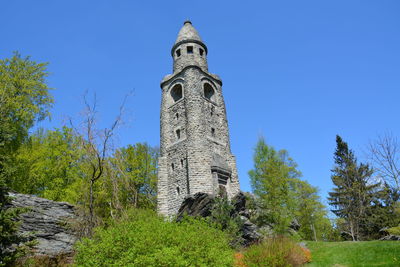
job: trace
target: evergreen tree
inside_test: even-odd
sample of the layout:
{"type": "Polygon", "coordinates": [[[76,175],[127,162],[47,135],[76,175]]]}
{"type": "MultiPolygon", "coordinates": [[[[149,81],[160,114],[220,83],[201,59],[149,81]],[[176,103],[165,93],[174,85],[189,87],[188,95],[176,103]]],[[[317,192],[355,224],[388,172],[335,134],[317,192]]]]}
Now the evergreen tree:
{"type": "Polygon", "coordinates": [[[331,211],[339,217],[344,219],[346,228],[345,230],[351,237],[353,241],[362,239],[362,233],[365,227],[365,223],[367,215],[374,197],[374,193],[378,190],[379,184],[370,183],[370,178],[373,172],[373,171],[368,164],[358,163],[353,151],[349,149],[347,143],[343,141],[341,137],[337,135],[336,140],[337,147],[334,156],[335,165],[332,171],[331,179],[335,187],[332,192],[329,192],[328,202],[335,208],[331,211]]]}

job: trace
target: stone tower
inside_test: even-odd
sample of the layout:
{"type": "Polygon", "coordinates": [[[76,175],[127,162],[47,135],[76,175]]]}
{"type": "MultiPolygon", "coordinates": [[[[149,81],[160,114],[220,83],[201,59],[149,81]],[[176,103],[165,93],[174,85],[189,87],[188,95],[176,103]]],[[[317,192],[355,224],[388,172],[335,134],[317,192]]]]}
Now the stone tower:
{"type": "Polygon", "coordinates": [[[225,194],[230,198],[239,192],[239,184],[236,166],[236,159],[231,153],[228,126],[225,105],[222,93],[222,80],[216,75],[208,72],[207,57],[208,50],[190,21],[186,21],[180,31],[171,51],[173,59],[173,73],[164,77],[161,83],[162,94],[161,113],[161,130],[160,153],[158,175],[158,213],[165,215],[172,215],[176,214],[182,202],[186,196],[200,192],[215,194],[225,194]]]}

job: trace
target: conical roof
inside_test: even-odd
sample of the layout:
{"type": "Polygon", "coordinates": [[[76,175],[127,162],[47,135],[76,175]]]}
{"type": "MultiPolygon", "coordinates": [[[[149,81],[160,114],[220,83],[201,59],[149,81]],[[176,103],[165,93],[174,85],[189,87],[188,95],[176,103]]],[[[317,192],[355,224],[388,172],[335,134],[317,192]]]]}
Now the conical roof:
{"type": "Polygon", "coordinates": [[[181,29],[178,34],[178,36],[175,42],[175,44],[179,43],[183,41],[190,40],[195,40],[201,42],[203,42],[202,41],[196,29],[193,27],[191,22],[187,20],[187,21],[184,22],[184,25],[181,29]]]}
{"type": "Polygon", "coordinates": [[[178,36],[171,50],[171,54],[173,57],[174,50],[180,45],[186,43],[196,43],[200,45],[205,49],[205,53],[208,54],[208,51],[206,46],[201,39],[197,31],[192,25],[192,23],[188,20],[186,21],[185,21],[183,26],[180,31],[179,30],[178,36]]]}

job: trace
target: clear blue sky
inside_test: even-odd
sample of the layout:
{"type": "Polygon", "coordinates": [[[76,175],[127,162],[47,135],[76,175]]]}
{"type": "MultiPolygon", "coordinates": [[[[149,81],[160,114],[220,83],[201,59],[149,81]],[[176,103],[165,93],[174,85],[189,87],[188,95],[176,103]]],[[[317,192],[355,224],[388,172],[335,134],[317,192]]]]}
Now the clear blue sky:
{"type": "Polygon", "coordinates": [[[388,130],[400,137],[399,111],[400,87],[400,0],[358,1],[186,1],[49,1],[15,1],[0,2],[0,58],[10,57],[15,49],[23,55],[31,55],[33,60],[49,62],[49,85],[54,88],[55,104],[52,110],[52,121],[41,123],[44,128],[60,127],[67,116],[77,116],[82,108],[81,97],[85,90],[96,92],[99,100],[101,122],[105,125],[112,120],[124,95],[132,89],[134,94],[127,103],[132,116],[127,125],[119,131],[118,146],[142,142],[159,145],[160,79],[172,71],[171,47],[184,20],[190,19],[209,48],[209,70],[223,78],[223,87],[230,129],[232,151],[236,155],[242,190],[250,191],[247,171],[252,168],[252,155],[258,136],[264,135],[268,143],[278,149],[286,148],[299,165],[305,179],[319,188],[324,199],[332,186],[330,179],[336,134],[341,135],[362,161],[362,150],[369,140],[388,130]]]}

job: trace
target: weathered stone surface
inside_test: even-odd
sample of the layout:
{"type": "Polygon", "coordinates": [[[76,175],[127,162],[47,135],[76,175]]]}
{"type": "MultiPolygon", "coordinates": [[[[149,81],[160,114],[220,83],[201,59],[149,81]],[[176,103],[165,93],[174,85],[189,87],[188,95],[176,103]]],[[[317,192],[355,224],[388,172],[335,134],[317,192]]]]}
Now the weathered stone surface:
{"type": "Polygon", "coordinates": [[[246,207],[246,199],[245,195],[241,192],[240,192],[235,196],[233,197],[231,202],[235,208],[235,212],[241,216],[245,217],[246,219],[250,219],[250,214],[246,207]]]}
{"type": "MultiPolygon", "coordinates": [[[[180,221],[184,215],[206,217],[210,216],[214,203],[215,196],[210,194],[204,193],[199,192],[192,196],[186,197],[178,211],[177,221],[180,221]]],[[[262,237],[258,230],[257,226],[250,222],[248,214],[249,214],[246,208],[246,200],[244,194],[241,192],[232,198],[231,202],[235,208],[230,216],[232,217],[239,217],[242,221],[242,226],[241,230],[244,241],[244,246],[249,245],[257,241],[262,237]],[[245,214],[246,216],[241,215],[245,214]]]]}
{"type": "Polygon", "coordinates": [[[214,200],[214,196],[204,193],[199,192],[192,196],[190,196],[186,197],[182,203],[180,209],[179,207],[177,219],[181,220],[184,215],[195,216],[207,217],[211,215],[211,210],[213,206],[214,200]]]}
{"type": "Polygon", "coordinates": [[[392,235],[389,235],[385,236],[379,239],[379,240],[386,241],[400,241],[400,236],[392,235]]]}
{"type": "Polygon", "coordinates": [[[289,227],[294,230],[297,231],[299,230],[301,226],[299,222],[298,223],[297,219],[294,219],[291,223],[289,227]]]}
{"type": "Polygon", "coordinates": [[[239,217],[242,219],[243,223],[242,230],[241,228],[242,234],[242,236],[245,241],[244,245],[247,246],[257,241],[262,237],[260,233],[258,231],[258,227],[254,224],[247,218],[243,216],[239,217]]]}
{"type": "Polygon", "coordinates": [[[382,237],[378,240],[387,241],[400,241],[400,236],[396,235],[394,235],[390,234],[388,230],[389,228],[390,227],[385,227],[381,229],[380,228],[379,232],[382,237]]]}
{"type": "Polygon", "coordinates": [[[12,199],[11,206],[16,207],[28,208],[29,212],[23,213],[20,217],[21,221],[20,234],[27,236],[28,235],[35,238],[38,243],[34,248],[34,253],[38,255],[56,256],[63,254],[70,254],[73,250],[73,246],[77,239],[76,236],[70,227],[70,222],[77,219],[74,208],[71,204],[64,202],[57,202],[41,198],[35,196],[15,193],[9,193],[9,195],[12,199]]]}

